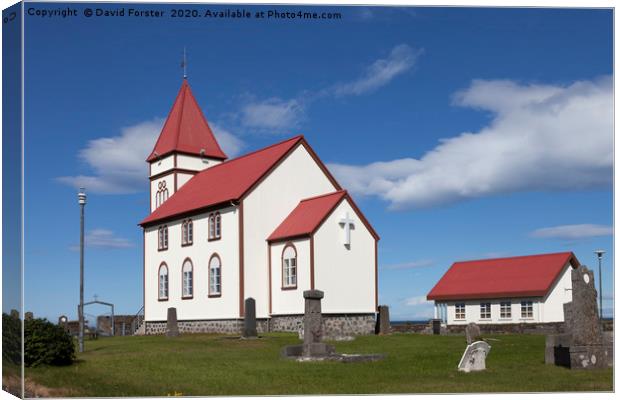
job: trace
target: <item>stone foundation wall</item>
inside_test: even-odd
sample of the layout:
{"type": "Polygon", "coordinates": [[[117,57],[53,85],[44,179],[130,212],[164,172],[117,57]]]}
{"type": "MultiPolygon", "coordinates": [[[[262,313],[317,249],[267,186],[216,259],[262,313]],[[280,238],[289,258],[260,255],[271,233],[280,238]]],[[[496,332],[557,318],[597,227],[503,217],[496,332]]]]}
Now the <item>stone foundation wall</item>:
{"type": "MultiPolygon", "coordinates": [[[[323,315],[323,324],[326,339],[339,339],[361,335],[373,334],[375,327],[375,314],[359,314],[353,315],[345,314],[337,315],[323,315]]],[[[178,321],[179,333],[209,333],[240,334],[243,328],[243,319],[232,319],[228,320],[184,320],[178,321]]],[[[274,316],[270,319],[257,319],[257,333],[274,332],[299,332],[303,330],[303,315],[287,315],[283,316],[274,316]]],[[[146,321],[145,326],[146,335],[163,335],[166,331],[166,321],[146,321]]]]}

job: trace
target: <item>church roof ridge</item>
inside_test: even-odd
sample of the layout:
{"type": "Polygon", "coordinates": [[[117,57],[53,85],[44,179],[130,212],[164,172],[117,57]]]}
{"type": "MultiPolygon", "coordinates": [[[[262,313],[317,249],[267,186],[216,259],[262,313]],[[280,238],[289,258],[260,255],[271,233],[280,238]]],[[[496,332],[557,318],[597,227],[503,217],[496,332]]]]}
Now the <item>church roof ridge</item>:
{"type": "Polygon", "coordinates": [[[332,196],[340,194],[348,194],[347,190],[343,189],[339,190],[338,190],[315,196],[307,198],[300,200],[300,203],[303,202],[315,200],[325,197],[332,196]]]}

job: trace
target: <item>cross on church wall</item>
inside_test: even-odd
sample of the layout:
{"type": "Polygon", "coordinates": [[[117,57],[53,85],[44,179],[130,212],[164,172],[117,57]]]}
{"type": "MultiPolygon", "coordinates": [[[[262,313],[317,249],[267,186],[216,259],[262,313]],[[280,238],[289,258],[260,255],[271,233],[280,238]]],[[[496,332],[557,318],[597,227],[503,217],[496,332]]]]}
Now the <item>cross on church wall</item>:
{"type": "Polygon", "coordinates": [[[354,220],[350,218],[349,214],[347,211],[344,217],[340,219],[339,223],[344,226],[344,245],[348,247],[349,246],[350,246],[351,241],[351,237],[350,233],[351,229],[352,228],[354,227],[354,220]]]}

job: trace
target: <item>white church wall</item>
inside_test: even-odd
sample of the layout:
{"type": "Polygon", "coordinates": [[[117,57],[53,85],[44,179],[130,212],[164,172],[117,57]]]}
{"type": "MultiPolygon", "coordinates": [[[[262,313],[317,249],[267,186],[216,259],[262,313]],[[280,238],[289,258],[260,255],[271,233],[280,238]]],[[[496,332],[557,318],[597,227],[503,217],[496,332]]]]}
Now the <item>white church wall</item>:
{"type": "Polygon", "coordinates": [[[552,289],[544,300],[544,304],[542,306],[542,322],[564,322],[564,316],[563,305],[568,302],[572,301],[572,287],[571,274],[572,266],[568,262],[559,278],[552,289]]]}
{"type": "Polygon", "coordinates": [[[244,222],[244,254],[245,290],[244,297],[253,297],[256,301],[257,318],[268,318],[268,279],[266,274],[267,268],[267,246],[266,239],[302,199],[326,193],[335,191],[335,188],[303,146],[299,146],[284,160],[243,200],[244,222]]]}
{"type": "Polygon", "coordinates": [[[145,317],[147,321],[159,321],[166,320],[168,307],[176,307],[178,320],[224,319],[239,318],[239,294],[238,211],[236,207],[229,207],[220,211],[222,222],[222,239],[208,242],[208,214],[204,213],[192,217],[194,233],[193,244],[189,246],[181,246],[181,219],[166,224],[169,230],[169,239],[168,250],[158,251],[158,226],[147,228],[145,236],[145,317]],[[220,297],[209,297],[209,260],[215,252],[219,255],[222,267],[222,288],[220,297]],[[194,291],[192,299],[182,299],[182,278],[181,271],[184,260],[189,257],[192,261],[194,272],[194,291]],[[158,296],[158,268],[163,261],[167,264],[169,272],[169,295],[167,301],[159,301],[158,296]]]}
{"type": "Polygon", "coordinates": [[[177,159],[176,164],[177,168],[182,169],[186,169],[196,171],[201,171],[210,167],[217,165],[222,161],[213,159],[193,156],[182,154],[177,154],[177,159]]]}
{"type": "Polygon", "coordinates": [[[171,169],[174,167],[174,157],[171,153],[170,155],[164,157],[156,161],[150,163],[150,176],[153,176],[171,169]]]}
{"type": "Polygon", "coordinates": [[[193,177],[195,175],[184,173],[177,173],[177,190],[179,189],[193,177]]]}
{"type": "Polygon", "coordinates": [[[322,310],[326,313],[375,313],[375,239],[345,198],[337,207],[321,226],[314,236],[314,252],[315,288],[324,292],[324,298],[322,302],[322,310]],[[347,214],[353,219],[354,228],[350,230],[350,245],[348,249],[344,244],[345,228],[338,222],[347,214]]]}
{"type": "Polygon", "coordinates": [[[288,242],[271,244],[271,278],[272,300],[272,315],[303,314],[304,310],[304,304],[303,291],[310,290],[311,286],[310,281],[310,250],[309,239],[299,239],[288,242]],[[297,254],[297,285],[296,289],[283,288],[283,277],[282,256],[284,248],[290,243],[294,246],[297,254]]]}
{"type": "Polygon", "coordinates": [[[168,190],[168,198],[172,196],[175,192],[174,183],[174,174],[170,174],[151,181],[150,184],[151,189],[150,190],[151,200],[150,198],[151,206],[151,211],[153,211],[157,208],[156,203],[157,194],[159,183],[165,182],[166,186],[168,190]]]}

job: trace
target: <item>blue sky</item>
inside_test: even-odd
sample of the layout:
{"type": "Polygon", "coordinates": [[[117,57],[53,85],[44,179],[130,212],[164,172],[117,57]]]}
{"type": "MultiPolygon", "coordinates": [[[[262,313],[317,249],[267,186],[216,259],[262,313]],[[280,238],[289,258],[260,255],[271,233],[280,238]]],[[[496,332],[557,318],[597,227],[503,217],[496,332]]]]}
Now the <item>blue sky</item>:
{"type": "MultiPolygon", "coordinates": [[[[226,151],[238,154],[302,133],[353,196],[381,236],[379,247],[379,303],[390,305],[393,319],[425,319],[433,310],[422,298],[453,262],[458,260],[572,250],[584,265],[595,266],[594,248],[606,248],[604,297],[612,296],[612,169],[613,157],[612,84],[612,13],[608,10],[317,7],[312,10],[342,13],[342,19],[318,21],[83,17],[83,5],[72,4],[80,16],[62,19],[25,16],[26,171],[25,308],[55,321],[60,314],[75,316],[78,297],[78,252],[79,214],[75,186],[85,183],[88,192],[85,296],[115,303],[117,313],[135,313],[142,301],[142,234],[136,223],[148,214],[147,157],[181,83],[180,61],[184,45],[187,49],[189,81],[196,97],[226,151]]],[[[170,10],[168,6],[133,6],[134,8],[170,10]]],[[[243,7],[249,11],[268,10],[274,7],[243,7]]],[[[42,9],[50,5],[32,3],[27,7],[42,9]]],[[[203,12],[207,6],[190,6],[203,12]]],[[[106,3],[108,9],[123,7],[106,3]]]]}

